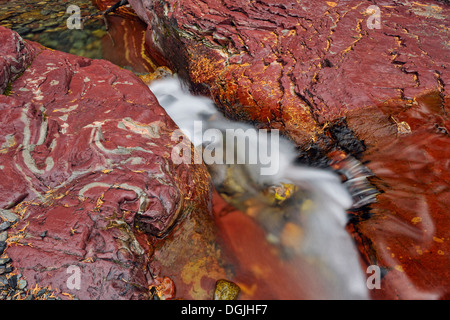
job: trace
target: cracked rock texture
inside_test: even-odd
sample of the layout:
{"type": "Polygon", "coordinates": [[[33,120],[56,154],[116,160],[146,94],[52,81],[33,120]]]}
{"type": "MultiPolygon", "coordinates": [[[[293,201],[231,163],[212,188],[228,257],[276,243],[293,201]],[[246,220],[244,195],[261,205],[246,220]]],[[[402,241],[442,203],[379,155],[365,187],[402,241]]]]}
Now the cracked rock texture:
{"type": "MultiPolygon", "coordinates": [[[[376,174],[371,181],[381,193],[377,198],[377,203],[349,213],[351,218],[348,228],[359,246],[364,269],[371,265],[380,266],[382,275],[381,289],[371,290],[371,297],[378,299],[448,299],[450,282],[449,265],[450,221],[448,217],[449,192],[448,161],[450,95],[448,89],[450,60],[449,24],[450,8],[447,1],[306,1],[284,0],[241,1],[227,0],[129,0],[135,11],[148,25],[146,39],[151,57],[162,65],[166,64],[188,81],[195,92],[211,96],[219,107],[231,118],[253,122],[256,126],[280,129],[311,156],[312,164],[317,164],[314,154],[328,153],[335,148],[357,156],[376,174]],[[380,28],[371,28],[377,21],[368,8],[375,4],[380,14],[380,28]]],[[[349,175],[356,174],[348,167],[349,175]]]]}
{"type": "MultiPolygon", "coordinates": [[[[188,263],[207,256],[217,267],[217,277],[224,277],[225,273],[220,266],[220,252],[212,249],[215,239],[209,205],[211,199],[208,174],[203,165],[172,164],[171,151],[177,141],[171,141],[171,133],[178,128],[160,106],[146,85],[130,72],[103,60],[93,60],[47,49],[31,42],[25,42],[14,32],[0,27],[2,66],[1,88],[11,81],[10,87],[0,98],[0,209],[13,211],[20,219],[8,230],[7,247],[3,256],[11,258],[16,273],[20,273],[26,280],[29,288],[46,287],[56,291],[60,297],[74,297],[82,299],[143,299],[151,297],[150,286],[161,286],[163,277],[171,275],[168,281],[179,287],[180,297],[191,298],[194,291],[198,299],[212,297],[215,279],[200,284],[182,280],[180,270],[188,263]],[[180,246],[174,246],[173,231],[193,247],[180,252],[180,246]],[[74,268],[81,271],[80,288],[71,286],[73,272],[74,268]],[[170,264],[159,256],[170,258],[170,264]]],[[[194,269],[199,277],[207,273],[205,269],[194,269]]],[[[174,297],[174,290],[165,290],[166,297],[174,297]]]]}
{"type": "Polygon", "coordinates": [[[446,84],[450,81],[448,56],[450,51],[448,35],[450,8],[440,1],[370,1],[316,1],[270,0],[242,2],[231,0],[162,0],[129,0],[137,14],[148,24],[147,42],[154,60],[165,61],[191,83],[197,91],[210,95],[227,114],[237,119],[252,121],[260,125],[280,129],[301,146],[308,146],[310,142],[319,140],[326,123],[349,114],[357,114],[366,107],[373,106],[390,99],[411,100],[430,91],[439,92],[442,104],[448,95],[446,84]],[[375,4],[380,10],[380,29],[370,28],[374,22],[373,11],[367,11],[368,7],[375,4]]]}

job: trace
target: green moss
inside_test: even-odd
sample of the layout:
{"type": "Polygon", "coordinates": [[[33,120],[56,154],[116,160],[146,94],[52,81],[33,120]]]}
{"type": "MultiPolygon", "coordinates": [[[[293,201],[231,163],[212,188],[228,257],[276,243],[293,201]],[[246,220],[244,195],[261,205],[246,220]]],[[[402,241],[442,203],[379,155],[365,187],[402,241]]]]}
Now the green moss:
{"type": "Polygon", "coordinates": [[[3,95],[8,96],[12,93],[12,82],[9,82],[3,93],[3,95]]]}

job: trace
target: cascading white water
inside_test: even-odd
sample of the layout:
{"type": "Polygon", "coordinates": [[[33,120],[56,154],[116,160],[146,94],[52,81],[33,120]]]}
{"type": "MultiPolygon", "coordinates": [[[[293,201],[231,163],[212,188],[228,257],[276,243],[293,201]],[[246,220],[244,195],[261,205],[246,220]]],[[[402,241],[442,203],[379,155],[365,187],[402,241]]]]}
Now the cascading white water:
{"type": "MultiPolygon", "coordinates": [[[[232,130],[235,136],[244,135],[252,129],[249,125],[228,120],[216,109],[213,102],[205,97],[193,96],[181,83],[177,78],[173,77],[155,81],[149,86],[161,105],[184,133],[198,147],[218,151],[223,149],[223,160],[229,153],[238,153],[233,157],[227,159],[248,159],[252,156],[258,155],[257,161],[252,163],[241,162],[241,164],[215,163],[205,160],[210,170],[214,185],[218,187],[223,183],[230,171],[241,176],[236,179],[246,191],[245,198],[258,197],[264,201],[260,191],[272,186],[287,184],[295,185],[303,191],[313,203],[313,211],[302,218],[305,237],[295,250],[295,254],[303,255],[320,261],[322,266],[334,275],[330,289],[332,297],[338,299],[368,299],[366,281],[358,259],[358,253],[351,237],[345,229],[347,218],[346,210],[352,206],[353,199],[339,177],[331,170],[317,169],[293,164],[297,154],[293,144],[287,140],[269,133],[267,138],[262,141],[263,135],[246,135],[250,143],[236,147],[224,138],[228,130],[232,130]],[[267,161],[263,163],[259,148],[267,149],[265,155],[270,155],[270,166],[277,168],[276,174],[261,174],[263,168],[268,166],[267,161]],[[194,121],[203,121],[201,130],[197,129],[194,121]],[[216,134],[213,140],[208,131],[216,134]]],[[[266,224],[265,229],[270,235],[272,226],[266,224]]],[[[285,210],[297,210],[295,206],[290,206],[285,210]]]]}

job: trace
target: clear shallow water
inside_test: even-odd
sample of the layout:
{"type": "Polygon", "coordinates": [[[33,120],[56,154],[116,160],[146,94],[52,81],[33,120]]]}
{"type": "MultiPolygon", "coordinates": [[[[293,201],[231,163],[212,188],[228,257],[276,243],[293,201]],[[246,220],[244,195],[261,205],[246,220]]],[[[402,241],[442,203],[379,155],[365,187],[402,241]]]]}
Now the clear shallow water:
{"type": "Polygon", "coordinates": [[[98,11],[91,1],[87,0],[61,1],[40,0],[36,1],[15,0],[13,1],[0,1],[0,25],[6,27],[15,31],[25,39],[35,41],[49,48],[77,55],[95,59],[99,59],[103,58],[101,39],[106,35],[106,30],[102,19],[92,19],[80,30],[67,28],[67,20],[70,16],[66,11],[69,5],[76,5],[80,8],[80,12],[82,16],[88,15],[98,11]]]}
{"type": "Polygon", "coordinates": [[[245,145],[231,144],[226,141],[227,130],[233,130],[234,135],[241,138],[253,128],[245,124],[231,121],[224,118],[210,99],[191,95],[177,78],[167,78],[151,83],[150,88],[157,98],[161,105],[198,149],[200,154],[206,149],[222,152],[223,164],[205,162],[211,174],[213,182],[217,190],[231,196],[227,198],[234,206],[245,212],[252,212],[252,216],[260,223],[266,232],[268,241],[280,246],[286,255],[299,255],[316,263],[324,274],[327,274],[330,280],[329,286],[331,297],[342,299],[368,299],[366,283],[358,258],[358,252],[351,237],[345,229],[347,218],[346,210],[353,205],[352,197],[336,173],[332,171],[294,165],[296,155],[294,146],[282,137],[274,140],[272,136],[263,142],[269,151],[273,166],[279,169],[275,174],[261,175],[261,169],[267,162],[262,161],[259,152],[261,145],[260,136],[249,137],[250,143],[245,145]],[[298,233],[292,233],[292,238],[288,240],[283,232],[288,224],[293,228],[301,231],[302,236],[298,238],[298,233]],[[227,162],[226,159],[239,159],[238,153],[247,161],[241,164],[227,162]],[[250,165],[249,156],[258,154],[257,162],[250,165]],[[228,153],[237,154],[234,158],[226,158],[228,153]],[[290,245],[294,240],[299,244],[290,245]],[[202,125],[199,130],[199,121],[202,125]]]}
{"type": "Polygon", "coordinates": [[[44,0],[28,1],[22,0],[8,1],[0,0],[0,25],[16,31],[22,38],[37,42],[46,47],[68,53],[93,59],[104,59],[140,75],[153,72],[155,67],[153,63],[145,54],[143,39],[143,35],[146,29],[146,25],[136,17],[116,14],[109,14],[106,18],[108,29],[105,22],[101,15],[89,19],[83,24],[81,29],[74,28],[70,29],[67,24],[74,21],[73,12],[67,12],[69,6],[78,6],[82,18],[100,12],[90,0],[58,1],[44,0]]]}

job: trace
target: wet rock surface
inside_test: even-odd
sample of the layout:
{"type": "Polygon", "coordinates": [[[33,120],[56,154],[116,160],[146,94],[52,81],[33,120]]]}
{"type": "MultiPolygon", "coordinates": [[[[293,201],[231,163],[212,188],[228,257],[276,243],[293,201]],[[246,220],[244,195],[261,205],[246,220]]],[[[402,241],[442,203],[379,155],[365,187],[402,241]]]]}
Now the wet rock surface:
{"type": "Polygon", "coordinates": [[[377,198],[377,202],[355,216],[351,228],[367,264],[375,264],[381,267],[383,271],[381,289],[372,291],[374,299],[449,299],[450,274],[448,268],[450,261],[450,239],[449,234],[450,220],[448,206],[450,200],[449,185],[449,138],[450,121],[448,117],[449,103],[442,105],[438,93],[432,93],[418,98],[409,106],[391,103],[382,105],[371,113],[376,117],[382,115],[393,120],[395,126],[389,130],[378,128],[376,139],[368,137],[367,127],[363,124],[357,131],[361,137],[366,137],[370,147],[363,158],[376,175],[371,182],[382,192],[377,198]]]}
{"type": "MultiPolygon", "coordinates": [[[[93,60],[47,49],[35,43],[22,42],[16,33],[0,27],[0,34],[16,48],[18,43],[22,43],[24,52],[31,52],[17,69],[23,69],[19,78],[9,75],[8,83],[12,79],[8,95],[0,95],[1,120],[0,153],[1,226],[8,234],[2,233],[2,283],[9,282],[3,297],[22,299],[29,298],[128,299],[144,299],[152,297],[149,287],[164,287],[165,297],[173,298],[174,290],[168,292],[165,276],[174,276],[175,285],[184,286],[188,298],[192,283],[186,283],[172,271],[174,267],[160,263],[158,255],[166,255],[173,260],[180,259],[174,268],[183,268],[186,261],[194,261],[193,256],[204,256],[208,244],[214,241],[211,218],[208,213],[209,187],[206,169],[202,166],[176,165],[171,162],[171,151],[175,142],[171,140],[171,134],[176,127],[144,83],[131,73],[103,60],[93,60]],[[179,247],[170,247],[171,232],[181,232],[186,242],[195,236],[195,248],[178,254],[179,247]]],[[[208,290],[198,294],[197,298],[213,297],[214,283],[208,290]]],[[[208,257],[220,267],[220,252],[208,257]]],[[[196,270],[197,276],[202,277],[207,270],[196,270]]],[[[11,67],[12,62],[6,60],[6,67],[11,67]]],[[[221,278],[227,275],[222,271],[221,278]]]]}
{"type": "Polygon", "coordinates": [[[155,60],[163,59],[191,83],[196,90],[212,96],[225,113],[236,119],[253,121],[262,126],[281,129],[292,139],[306,148],[311,141],[325,140],[327,123],[353,112],[393,98],[411,100],[430,90],[439,91],[442,100],[447,94],[445,85],[448,81],[448,24],[449,6],[435,1],[410,2],[403,4],[392,1],[377,3],[381,16],[381,29],[370,28],[373,18],[367,11],[369,4],[354,1],[344,2],[317,1],[299,4],[295,1],[268,1],[240,3],[233,1],[169,1],[129,1],[137,13],[149,26],[147,41],[155,60]]]}
{"type": "Polygon", "coordinates": [[[68,21],[74,12],[67,12],[69,6],[77,6],[80,11],[80,16],[84,18],[107,8],[110,4],[95,2],[89,0],[65,1],[20,1],[0,1],[0,25],[15,31],[24,39],[35,41],[49,48],[93,59],[105,59],[139,74],[146,74],[154,71],[156,67],[146,54],[143,41],[145,29],[145,25],[131,10],[127,11],[123,9],[106,17],[106,25],[101,15],[87,20],[81,25],[81,29],[68,29],[68,21]]]}
{"type": "MultiPolygon", "coordinates": [[[[171,67],[191,83],[193,90],[213,97],[218,105],[231,118],[250,121],[258,126],[280,129],[299,145],[301,162],[321,166],[332,165],[336,149],[352,155],[364,162],[375,176],[370,180],[381,194],[377,196],[377,203],[349,212],[351,219],[348,228],[359,245],[365,268],[370,265],[380,266],[383,278],[380,290],[371,290],[371,297],[379,299],[447,299],[449,294],[448,208],[448,154],[449,130],[448,113],[450,102],[448,90],[449,76],[448,18],[450,10],[446,1],[396,2],[373,2],[380,10],[380,29],[369,27],[374,18],[367,10],[370,3],[317,1],[299,4],[291,1],[266,1],[242,3],[231,1],[131,1],[133,8],[148,25],[147,42],[154,59],[171,67]]],[[[245,262],[247,257],[233,243],[237,234],[234,219],[245,221],[244,217],[227,213],[219,222],[225,233],[234,234],[235,238],[229,236],[231,250],[245,262]]],[[[351,176],[359,175],[354,168],[335,166],[337,170],[351,176]]],[[[290,293],[292,298],[300,289],[290,293]]]]}
{"type": "Polygon", "coordinates": [[[91,58],[102,58],[101,38],[107,33],[101,20],[93,20],[86,24],[83,30],[67,29],[67,21],[72,14],[65,12],[70,5],[77,5],[80,9],[80,13],[84,16],[92,13],[96,11],[96,7],[89,1],[54,1],[45,0],[41,1],[0,1],[0,25],[15,31],[25,39],[36,41],[47,47],[58,50],[74,54],[91,58]]]}
{"type": "MultiPolygon", "coordinates": [[[[1,175],[1,208],[20,218],[17,222],[2,216],[0,236],[1,265],[0,286],[2,298],[39,299],[70,298],[213,298],[218,279],[232,279],[240,289],[239,298],[271,299],[323,297],[326,287],[302,261],[282,261],[255,220],[227,204],[215,193],[213,203],[215,219],[225,252],[218,250],[213,219],[204,215],[210,203],[205,171],[174,167],[163,160],[142,161],[137,158],[164,159],[171,143],[169,136],[174,127],[159,107],[153,105],[154,98],[142,84],[110,64],[47,51],[36,45],[24,43],[11,51],[16,60],[0,59],[0,87],[6,96],[0,96],[0,107],[5,113],[0,139],[1,175]],[[69,266],[79,267],[88,286],[70,292],[67,285],[69,266]],[[149,211],[142,214],[142,203],[147,196],[149,211]],[[222,252],[234,266],[224,267],[222,252]],[[153,184],[145,183],[151,177],[142,170],[155,174],[153,184]],[[182,217],[183,224],[174,224],[174,217],[182,217]],[[24,71],[38,52],[30,71],[24,71]],[[84,116],[91,112],[96,115],[95,120],[84,116]],[[155,127],[163,133],[155,138],[155,127]]],[[[430,1],[399,3],[392,1],[380,3],[382,29],[368,29],[365,3],[313,2],[299,6],[287,1],[242,3],[206,1],[130,1],[134,9],[149,26],[146,38],[154,60],[173,69],[190,81],[194,90],[212,96],[225,113],[236,119],[251,121],[261,127],[279,128],[298,143],[301,161],[320,166],[329,166],[330,149],[340,149],[362,161],[375,173],[371,183],[381,192],[376,203],[351,212],[348,228],[359,246],[364,268],[374,264],[382,268],[382,289],[369,292],[375,299],[449,299],[449,273],[448,163],[449,97],[446,86],[448,82],[448,7],[442,2],[430,1]]],[[[0,36],[9,39],[9,32],[0,27],[0,36]]],[[[352,168],[336,168],[352,176],[352,168]]],[[[298,234],[297,230],[285,226],[288,232],[298,234]]],[[[21,43],[15,34],[11,41],[21,43]]]]}

